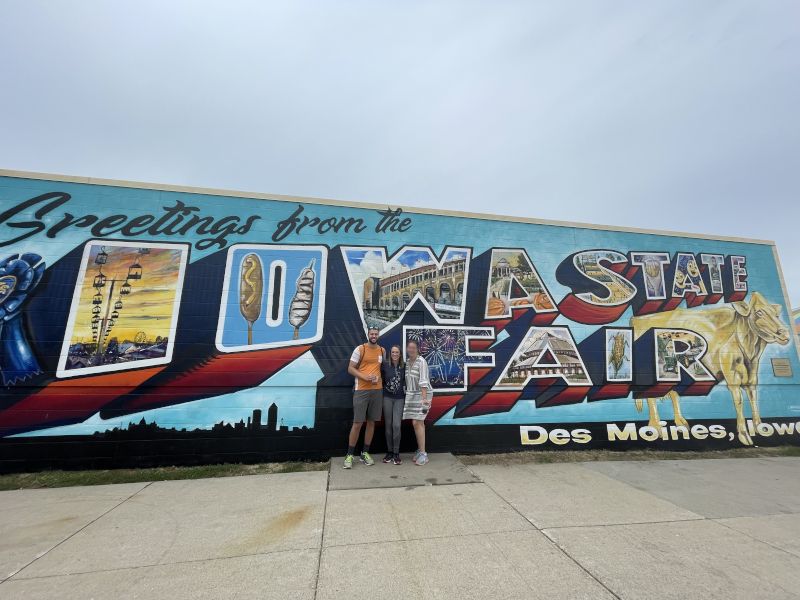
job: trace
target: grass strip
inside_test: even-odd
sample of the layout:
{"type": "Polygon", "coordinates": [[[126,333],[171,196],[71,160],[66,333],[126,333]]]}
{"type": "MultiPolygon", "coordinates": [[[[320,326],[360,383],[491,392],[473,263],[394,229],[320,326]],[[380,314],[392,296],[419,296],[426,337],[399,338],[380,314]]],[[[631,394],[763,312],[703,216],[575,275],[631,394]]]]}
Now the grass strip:
{"type": "Polygon", "coordinates": [[[575,451],[564,450],[560,451],[537,450],[490,454],[466,454],[457,456],[466,465],[504,465],[562,463],[579,462],[610,461],[686,460],[708,459],[800,456],[800,446],[778,446],[771,447],[738,448],[719,450],[692,451],[634,450],[605,450],[599,449],[575,451]]]}
{"type": "Polygon", "coordinates": [[[30,473],[20,473],[0,475],[0,490],[30,489],[159,481],[209,478],[327,470],[328,462],[295,462],[286,462],[251,464],[218,464],[195,466],[174,466],[149,468],[71,471],[51,470],[30,473]]]}
{"type": "MultiPolygon", "coordinates": [[[[327,470],[329,462],[313,462],[291,461],[253,464],[218,464],[194,466],[173,466],[148,468],[72,471],[56,470],[0,475],[0,491],[12,490],[177,480],[287,473],[327,470]]],[[[800,446],[778,446],[700,451],[627,450],[623,451],[606,450],[556,451],[538,450],[488,454],[462,454],[457,457],[466,465],[507,465],[610,461],[678,460],[800,456],[800,446]]]]}

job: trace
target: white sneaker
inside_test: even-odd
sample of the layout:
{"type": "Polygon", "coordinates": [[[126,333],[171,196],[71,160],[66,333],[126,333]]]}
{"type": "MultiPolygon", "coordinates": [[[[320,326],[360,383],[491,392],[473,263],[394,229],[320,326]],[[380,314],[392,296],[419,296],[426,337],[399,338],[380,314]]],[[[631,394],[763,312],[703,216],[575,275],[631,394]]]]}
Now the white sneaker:
{"type": "Polygon", "coordinates": [[[420,466],[424,465],[429,462],[428,456],[426,452],[421,452],[417,457],[415,463],[420,466]]]}

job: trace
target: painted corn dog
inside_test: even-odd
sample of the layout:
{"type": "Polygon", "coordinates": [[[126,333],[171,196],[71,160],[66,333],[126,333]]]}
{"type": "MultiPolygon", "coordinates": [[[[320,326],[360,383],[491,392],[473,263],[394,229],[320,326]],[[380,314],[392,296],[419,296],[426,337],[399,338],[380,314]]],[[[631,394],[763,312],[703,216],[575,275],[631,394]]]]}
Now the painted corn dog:
{"type": "Polygon", "coordinates": [[[314,270],[315,259],[312,259],[310,263],[301,273],[297,280],[295,293],[290,304],[289,311],[289,323],[295,328],[294,335],[294,339],[298,339],[299,335],[299,328],[306,323],[310,315],[313,306],[314,294],[314,286],[316,274],[314,270]]]}
{"type": "Polygon", "coordinates": [[[263,287],[263,276],[261,260],[256,254],[248,254],[243,260],[240,271],[240,286],[239,290],[240,306],[240,311],[243,317],[248,323],[248,345],[252,344],[252,330],[254,322],[258,319],[261,311],[261,303],[263,287]]]}

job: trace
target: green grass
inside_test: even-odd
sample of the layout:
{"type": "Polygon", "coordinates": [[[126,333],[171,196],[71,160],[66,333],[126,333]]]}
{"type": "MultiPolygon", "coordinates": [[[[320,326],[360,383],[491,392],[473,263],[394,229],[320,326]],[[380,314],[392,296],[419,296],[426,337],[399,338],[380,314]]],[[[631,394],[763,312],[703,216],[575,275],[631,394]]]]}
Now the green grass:
{"type": "Polygon", "coordinates": [[[183,467],[179,466],[133,469],[66,471],[58,470],[0,475],[0,490],[7,490],[95,485],[222,477],[327,470],[328,462],[296,462],[249,464],[221,464],[183,467]]]}
{"type": "MultiPolygon", "coordinates": [[[[151,468],[71,471],[56,470],[27,473],[0,475],[0,491],[7,490],[62,487],[193,479],[327,470],[329,462],[295,462],[248,464],[221,464],[183,467],[177,466],[151,468]]],[[[459,459],[467,465],[505,465],[608,461],[678,460],[789,456],[800,456],[800,446],[779,446],[759,448],[740,448],[699,452],[681,451],[635,450],[619,451],[607,450],[551,451],[538,450],[491,454],[460,455],[459,459]]]]}
{"type": "Polygon", "coordinates": [[[459,459],[467,465],[510,465],[534,463],[552,463],[612,461],[682,460],[767,457],[784,456],[800,456],[800,446],[778,446],[776,447],[739,448],[720,450],[711,450],[699,452],[691,451],[627,450],[623,451],[605,450],[557,451],[535,450],[493,454],[460,455],[459,459]]]}

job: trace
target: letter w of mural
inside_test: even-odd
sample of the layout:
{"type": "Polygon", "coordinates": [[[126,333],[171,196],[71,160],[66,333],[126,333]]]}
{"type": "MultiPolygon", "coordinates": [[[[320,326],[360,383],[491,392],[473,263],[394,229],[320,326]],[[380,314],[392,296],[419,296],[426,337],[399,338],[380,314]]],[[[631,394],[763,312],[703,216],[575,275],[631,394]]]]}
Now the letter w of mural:
{"type": "Polygon", "coordinates": [[[438,259],[430,248],[415,246],[403,246],[387,261],[385,247],[341,247],[348,275],[364,327],[376,327],[383,333],[397,324],[415,301],[421,302],[440,324],[463,324],[471,249],[465,248],[446,247],[438,259]]]}

